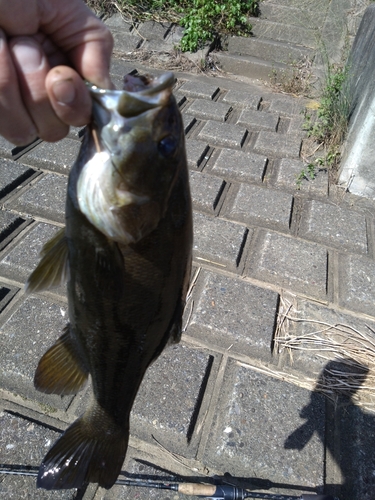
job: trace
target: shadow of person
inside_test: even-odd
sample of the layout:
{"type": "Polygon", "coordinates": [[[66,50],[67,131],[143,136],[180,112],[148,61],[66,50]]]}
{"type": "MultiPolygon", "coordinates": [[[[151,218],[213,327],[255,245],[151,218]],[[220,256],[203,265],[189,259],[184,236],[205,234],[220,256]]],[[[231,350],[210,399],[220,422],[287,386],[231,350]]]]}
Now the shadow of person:
{"type": "Polygon", "coordinates": [[[320,374],[314,390],[311,395],[310,403],[301,410],[300,416],[307,421],[287,437],[283,448],[302,450],[316,432],[326,447],[326,482],[325,493],[336,496],[343,500],[375,500],[375,415],[354,404],[353,397],[366,381],[368,369],[350,359],[346,359],[342,361],[332,361],[327,364],[320,374]],[[327,396],[326,401],[326,425],[322,427],[321,422],[317,421],[315,412],[316,400],[321,397],[322,392],[327,396]]]}

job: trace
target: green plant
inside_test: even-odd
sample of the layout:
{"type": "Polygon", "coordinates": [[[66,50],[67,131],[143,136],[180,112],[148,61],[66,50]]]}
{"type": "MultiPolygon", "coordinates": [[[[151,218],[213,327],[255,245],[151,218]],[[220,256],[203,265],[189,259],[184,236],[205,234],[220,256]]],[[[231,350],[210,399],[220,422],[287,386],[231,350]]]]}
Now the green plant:
{"type": "Polygon", "coordinates": [[[334,145],[341,144],[347,131],[350,104],[348,94],[348,66],[328,65],[328,71],[325,84],[320,101],[320,105],[317,111],[317,119],[309,131],[309,135],[314,137],[319,141],[327,145],[334,145]]]}
{"type": "Polygon", "coordinates": [[[297,188],[300,190],[303,179],[310,180],[314,180],[316,176],[317,172],[316,170],[318,166],[314,163],[309,163],[298,175],[296,180],[297,188]]]}
{"type": "Polygon", "coordinates": [[[128,19],[132,21],[140,21],[151,19],[158,21],[166,21],[178,23],[185,28],[183,37],[181,41],[181,50],[186,51],[195,51],[207,41],[215,39],[219,33],[224,33],[244,36],[250,34],[252,26],[248,21],[247,16],[257,14],[260,0],[129,0],[86,0],[89,6],[95,10],[109,15],[116,11],[120,12],[128,19]]]}
{"type": "MultiPolygon", "coordinates": [[[[345,137],[348,128],[350,107],[349,76],[349,69],[348,65],[332,65],[327,62],[327,73],[321,97],[315,112],[305,112],[305,119],[303,128],[308,131],[308,136],[318,144],[318,148],[322,148],[325,152],[324,156],[316,159],[315,161],[321,168],[328,169],[331,181],[336,182],[335,177],[340,160],[340,149],[345,137]]],[[[297,182],[299,186],[304,176],[298,177],[297,182]]]]}
{"type": "Polygon", "coordinates": [[[239,0],[235,1],[227,0],[192,0],[191,5],[184,11],[184,16],[181,20],[181,25],[185,27],[185,32],[181,42],[181,47],[183,51],[189,50],[194,51],[208,40],[212,40],[216,37],[218,33],[227,33],[239,35],[249,35],[251,31],[252,26],[248,23],[246,15],[255,11],[259,3],[254,0],[247,1],[239,0]]]}

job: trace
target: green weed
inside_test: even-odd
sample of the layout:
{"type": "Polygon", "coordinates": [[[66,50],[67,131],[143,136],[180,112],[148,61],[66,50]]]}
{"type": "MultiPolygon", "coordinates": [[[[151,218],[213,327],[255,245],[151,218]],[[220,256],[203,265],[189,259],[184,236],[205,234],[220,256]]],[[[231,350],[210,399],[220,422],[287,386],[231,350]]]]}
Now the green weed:
{"type": "Polygon", "coordinates": [[[350,104],[348,94],[348,66],[329,65],[325,84],[320,101],[320,105],[317,111],[317,119],[309,131],[309,135],[328,146],[341,144],[345,136],[347,130],[350,104]]]}
{"type": "MultiPolygon", "coordinates": [[[[325,152],[324,156],[315,160],[315,165],[321,168],[327,169],[330,175],[331,182],[336,182],[335,178],[340,161],[340,150],[345,138],[348,129],[350,105],[349,92],[349,67],[346,65],[333,65],[327,64],[328,69],[326,79],[315,115],[315,120],[310,112],[305,112],[305,121],[303,127],[307,131],[308,136],[321,146],[325,152]]],[[[302,179],[306,177],[303,170],[297,180],[297,185],[300,186],[302,179]]]]}
{"type": "Polygon", "coordinates": [[[257,14],[260,0],[127,0],[119,0],[115,1],[105,0],[87,0],[88,5],[96,11],[109,15],[117,11],[121,12],[125,18],[135,22],[153,19],[157,21],[176,22],[185,28],[183,37],[181,41],[181,50],[186,51],[195,51],[201,47],[208,41],[212,41],[220,34],[228,34],[244,36],[250,35],[252,26],[248,21],[247,16],[257,14]]]}
{"type": "Polygon", "coordinates": [[[314,180],[317,174],[317,165],[314,163],[310,163],[302,170],[301,171],[297,177],[296,181],[297,187],[299,190],[301,187],[302,182],[304,179],[309,180],[314,180]]]}

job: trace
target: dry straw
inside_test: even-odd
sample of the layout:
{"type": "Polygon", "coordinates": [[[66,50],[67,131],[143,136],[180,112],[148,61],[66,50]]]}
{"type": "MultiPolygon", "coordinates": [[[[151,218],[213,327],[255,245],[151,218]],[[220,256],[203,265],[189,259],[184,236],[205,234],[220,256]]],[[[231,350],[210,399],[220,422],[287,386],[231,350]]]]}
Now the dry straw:
{"type": "Polygon", "coordinates": [[[347,397],[357,404],[375,412],[375,332],[369,325],[365,325],[366,331],[361,331],[347,324],[337,323],[333,324],[315,319],[300,317],[295,297],[282,297],[274,341],[274,350],[279,353],[286,350],[289,354],[291,362],[293,362],[293,354],[297,351],[310,352],[327,361],[326,367],[317,379],[307,378],[301,380],[297,377],[283,374],[283,378],[311,390],[322,392],[336,402],[338,397],[347,397]],[[303,328],[296,328],[302,324],[303,328]]]}

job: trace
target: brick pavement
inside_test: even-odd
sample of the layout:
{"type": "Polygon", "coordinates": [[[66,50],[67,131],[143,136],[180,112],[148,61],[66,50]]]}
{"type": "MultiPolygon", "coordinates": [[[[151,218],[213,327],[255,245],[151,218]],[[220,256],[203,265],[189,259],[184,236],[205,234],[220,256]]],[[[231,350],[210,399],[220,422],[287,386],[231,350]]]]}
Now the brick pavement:
{"type": "MultiPolygon", "coordinates": [[[[231,481],[260,490],[296,495],[312,491],[336,493],[343,500],[374,500],[375,480],[373,399],[366,393],[359,399],[364,406],[351,404],[356,392],[336,393],[334,404],[314,387],[346,364],[344,359],[333,364],[333,351],[325,350],[325,360],[309,347],[320,321],[337,333],[331,325],[342,325],[374,337],[375,251],[373,205],[328,188],[328,173],[319,171],[315,180],[303,180],[299,190],[295,181],[304,166],[300,154],[303,132],[298,127],[305,100],[274,94],[260,84],[177,73],[176,90],[185,122],[195,224],[193,288],[185,313],[185,331],[180,345],[167,349],[149,371],[137,397],[132,414],[130,448],[123,468],[129,475],[170,477],[172,473],[183,477],[232,476],[231,481]],[[280,342],[279,333],[299,339],[301,350],[288,351],[280,342]],[[287,311],[296,321],[284,317],[287,311]]],[[[81,413],[89,397],[89,388],[74,397],[49,396],[38,392],[32,386],[33,373],[41,355],[59,335],[66,321],[67,305],[64,286],[36,296],[24,295],[23,284],[35,265],[42,245],[62,226],[67,175],[79,148],[79,132],[74,129],[68,138],[56,144],[41,143],[12,161],[12,145],[0,138],[1,171],[0,178],[0,344],[1,354],[0,391],[0,462],[36,466],[58,434],[81,413]]],[[[1,476],[0,498],[75,498],[76,493],[36,491],[34,477],[1,476]]],[[[155,490],[135,490],[116,485],[109,493],[92,485],[76,498],[92,499],[139,498],[171,499],[171,495],[155,490]]],[[[121,59],[114,62],[116,76],[121,72],[121,59]]]]}

